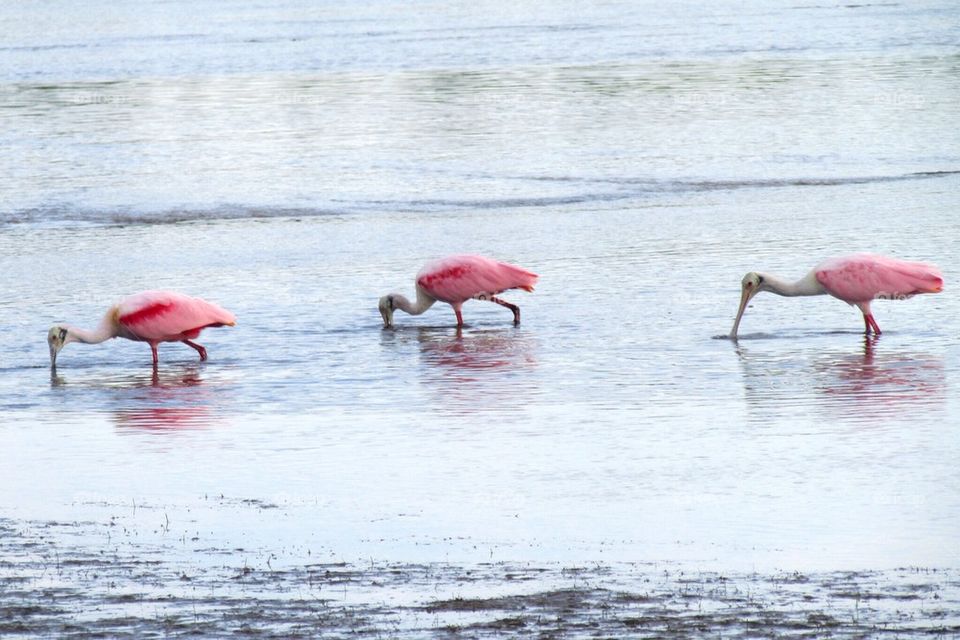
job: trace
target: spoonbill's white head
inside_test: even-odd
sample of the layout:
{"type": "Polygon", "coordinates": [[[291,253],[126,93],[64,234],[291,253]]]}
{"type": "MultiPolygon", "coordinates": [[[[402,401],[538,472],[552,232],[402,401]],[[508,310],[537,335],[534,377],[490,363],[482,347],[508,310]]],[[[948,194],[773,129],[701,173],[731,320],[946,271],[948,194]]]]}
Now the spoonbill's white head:
{"type": "Polygon", "coordinates": [[[741,320],[749,301],[759,292],[766,289],[766,283],[762,274],[755,272],[749,272],[742,278],[742,287],[741,298],[738,310],[734,324],[730,334],[730,338],[736,338],[741,320]]]}
{"type": "Polygon", "coordinates": [[[75,339],[67,326],[61,325],[55,325],[48,331],[48,344],[50,353],[51,367],[55,368],[57,355],[64,346],[75,339]]]}
{"type": "Polygon", "coordinates": [[[384,327],[387,328],[391,327],[393,323],[393,316],[395,308],[394,295],[396,294],[389,294],[380,298],[379,303],[379,310],[384,322],[384,327]]]}

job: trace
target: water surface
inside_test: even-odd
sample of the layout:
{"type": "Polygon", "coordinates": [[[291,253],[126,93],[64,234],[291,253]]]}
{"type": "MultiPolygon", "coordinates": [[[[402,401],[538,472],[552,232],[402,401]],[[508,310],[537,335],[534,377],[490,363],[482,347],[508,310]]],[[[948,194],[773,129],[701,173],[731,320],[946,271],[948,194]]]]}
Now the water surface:
{"type": "Polygon", "coordinates": [[[957,298],[950,292],[960,273],[957,15],[951,2],[841,6],[607,4],[592,8],[557,3],[550,12],[501,3],[420,10],[380,1],[333,8],[290,2],[277,6],[172,3],[133,9],[102,3],[25,5],[0,11],[2,131],[0,229],[0,501],[9,518],[103,521],[138,509],[145,538],[204,532],[203,544],[324,549],[339,558],[408,561],[558,560],[684,561],[703,566],[827,570],[956,565],[960,510],[957,298]],[[883,336],[865,339],[858,311],[832,299],[754,299],[737,342],[721,339],[732,323],[743,273],[756,269],[799,278],[824,257],[863,250],[937,262],[946,274],[944,294],[875,305],[883,336]],[[171,288],[212,299],[237,314],[238,327],[205,332],[208,363],[181,345],[163,345],[157,372],[142,344],[70,345],[51,376],[44,334],[56,320],[91,326],[119,296],[147,288],[171,288]],[[384,332],[375,301],[390,290],[411,293],[413,276],[425,260],[467,250],[518,263],[542,276],[536,292],[505,295],[524,309],[520,327],[496,304],[467,303],[462,333],[444,304],[384,332]],[[213,498],[272,507],[227,509],[213,498]]]}

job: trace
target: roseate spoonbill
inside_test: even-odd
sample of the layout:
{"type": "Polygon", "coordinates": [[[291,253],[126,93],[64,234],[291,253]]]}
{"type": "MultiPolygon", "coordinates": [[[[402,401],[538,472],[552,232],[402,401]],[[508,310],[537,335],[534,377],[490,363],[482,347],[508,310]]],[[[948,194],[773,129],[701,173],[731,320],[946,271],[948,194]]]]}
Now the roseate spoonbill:
{"type": "Polygon", "coordinates": [[[943,281],[941,273],[937,267],[923,263],[906,261],[883,256],[863,253],[827,259],[798,281],[791,283],[776,276],[754,272],[747,273],[742,280],[742,292],[740,304],[730,337],[736,338],[740,322],[749,301],[760,291],[768,291],[781,296],[806,296],[827,294],[858,307],[864,315],[865,333],[872,331],[879,335],[881,331],[871,312],[870,304],[873,299],[904,299],[920,293],[936,293],[942,291],[943,281]]]}
{"type": "Polygon", "coordinates": [[[205,327],[235,326],[235,316],[218,306],[201,299],[170,291],[151,290],[128,296],[109,308],[97,329],[89,331],[62,324],[54,325],[48,332],[51,366],[55,369],[57,354],[67,343],[74,342],[96,344],[117,337],[150,343],[154,366],[158,363],[157,345],[161,342],[182,342],[198,351],[201,361],[207,360],[206,349],[193,341],[205,327]]]}
{"type": "Polygon", "coordinates": [[[520,324],[520,308],[495,296],[501,292],[517,288],[532,292],[538,276],[522,268],[476,255],[456,255],[433,261],[425,265],[416,276],[416,303],[412,302],[402,295],[396,293],[383,296],[379,301],[379,308],[385,327],[392,327],[394,309],[400,309],[411,315],[422,314],[438,300],[450,304],[455,311],[458,328],[464,326],[461,311],[463,303],[469,299],[488,300],[508,308],[513,312],[514,324],[520,324]]]}

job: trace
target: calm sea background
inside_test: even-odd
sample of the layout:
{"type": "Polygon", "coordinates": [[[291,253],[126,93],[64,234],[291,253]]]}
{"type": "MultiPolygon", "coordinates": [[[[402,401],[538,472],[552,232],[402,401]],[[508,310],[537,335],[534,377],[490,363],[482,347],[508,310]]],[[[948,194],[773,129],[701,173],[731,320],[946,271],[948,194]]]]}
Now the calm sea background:
{"type": "Polygon", "coordinates": [[[18,520],[125,521],[139,526],[145,540],[175,541],[186,555],[209,542],[264,551],[283,548],[292,563],[311,555],[398,560],[677,561],[705,567],[853,569],[960,565],[960,301],[960,10],[955,2],[501,2],[173,2],[10,2],[0,7],[0,514],[18,520]],[[833,299],[755,298],[737,342],[717,338],[730,330],[744,272],[757,269],[799,278],[824,257],[864,250],[935,262],[945,271],[943,294],[874,305],[883,336],[865,340],[859,311],[833,299]],[[183,345],[164,345],[156,374],[145,344],[69,345],[51,378],[44,333],[57,320],[92,327],[116,298],[147,288],[172,288],[218,302],[238,315],[238,327],[205,332],[208,363],[183,345]],[[477,252],[522,265],[542,275],[536,293],[507,293],[524,311],[520,327],[496,304],[467,303],[462,335],[445,304],[384,332],[375,303],[384,292],[413,292],[413,276],[424,261],[454,252],[477,252]]]}

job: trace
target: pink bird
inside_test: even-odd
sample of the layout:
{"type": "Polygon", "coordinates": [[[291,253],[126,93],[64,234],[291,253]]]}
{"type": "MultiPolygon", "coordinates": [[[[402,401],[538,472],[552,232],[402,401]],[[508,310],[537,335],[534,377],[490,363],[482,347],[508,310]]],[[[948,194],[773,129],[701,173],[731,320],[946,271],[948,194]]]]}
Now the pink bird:
{"type": "Polygon", "coordinates": [[[209,327],[234,326],[236,321],[233,314],[212,303],[175,292],[151,290],[128,296],[109,309],[97,329],[90,331],[60,324],[54,325],[48,333],[48,342],[50,350],[51,366],[55,368],[57,355],[66,344],[73,342],[96,344],[117,337],[150,343],[154,366],[158,363],[157,345],[161,342],[182,342],[198,351],[201,361],[206,360],[207,355],[204,347],[191,341],[204,329],[209,327]]]}
{"type": "Polygon", "coordinates": [[[378,304],[386,328],[392,326],[394,310],[398,308],[412,315],[421,315],[438,300],[452,305],[456,315],[458,328],[464,326],[461,311],[463,303],[469,299],[488,300],[508,308],[513,312],[514,324],[520,324],[520,308],[495,296],[501,292],[511,289],[532,290],[539,276],[522,268],[476,255],[455,255],[427,263],[416,276],[416,302],[412,303],[401,294],[390,294],[382,297],[378,304]]]}
{"type": "Polygon", "coordinates": [[[872,330],[879,335],[881,331],[872,314],[870,304],[873,299],[904,299],[920,293],[936,293],[942,291],[943,281],[941,273],[937,267],[924,263],[907,261],[871,254],[853,254],[826,260],[798,281],[791,283],[773,275],[754,272],[747,273],[742,280],[742,292],[740,304],[730,337],[736,338],[740,322],[749,301],[760,291],[767,291],[783,296],[806,296],[827,294],[860,308],[863,315],[867,334],[872,330]]]}

